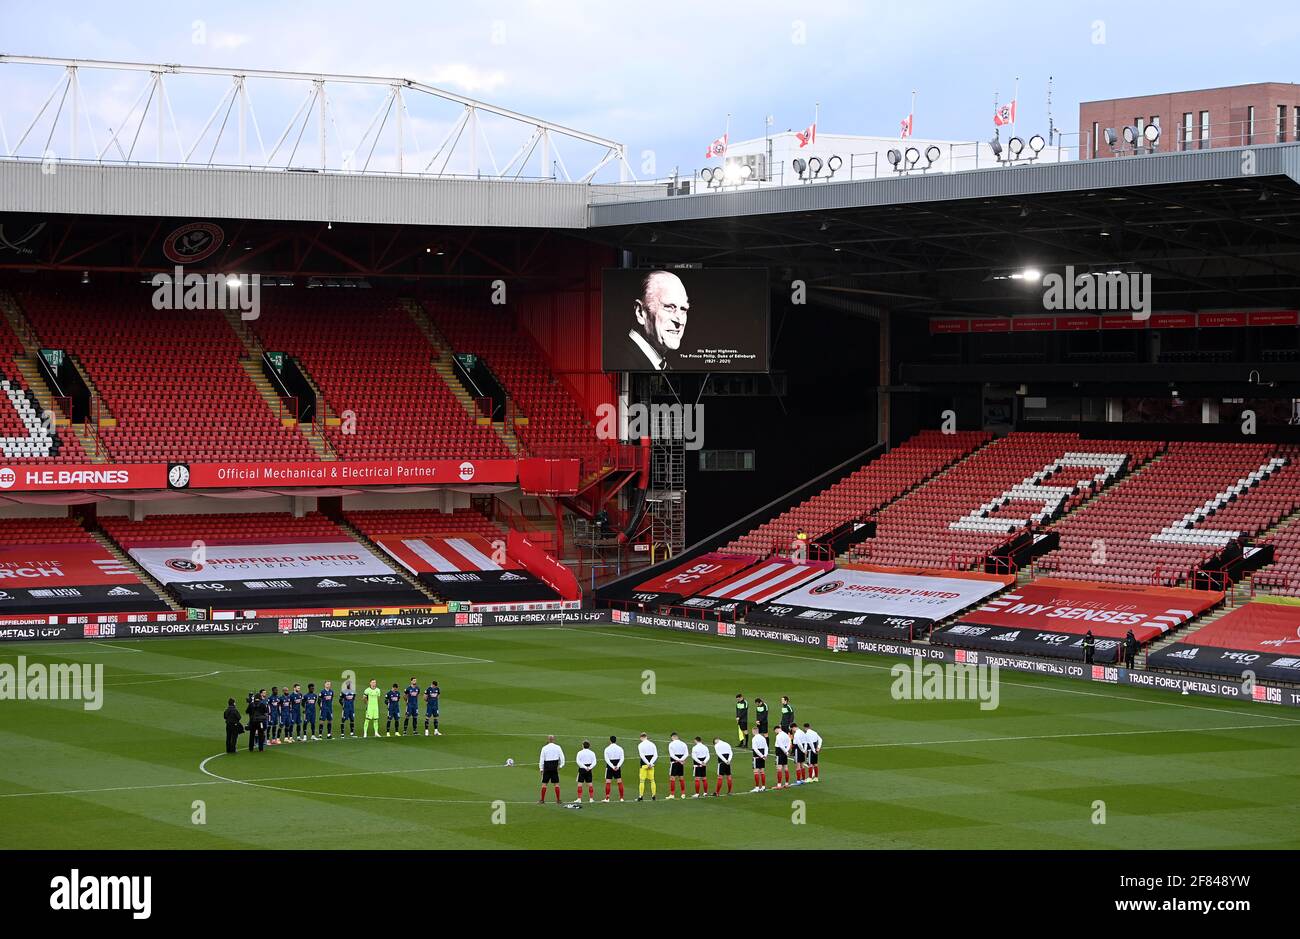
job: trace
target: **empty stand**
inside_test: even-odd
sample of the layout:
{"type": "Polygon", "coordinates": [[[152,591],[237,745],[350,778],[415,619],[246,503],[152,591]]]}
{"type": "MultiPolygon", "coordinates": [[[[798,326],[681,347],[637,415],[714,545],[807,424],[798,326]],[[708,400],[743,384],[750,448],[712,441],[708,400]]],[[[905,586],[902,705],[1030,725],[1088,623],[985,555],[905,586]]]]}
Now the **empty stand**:
{"type": "Polygon", "coordinates": [[[78,463],[86,460],[82,446],[69,427],[48,427],[39,404],[14,362],[15,357],[25,355],[24,345],[14,334],[8,322],[0,316],[0,452],[6,461],[22,463],[35,462],[78,463]]]}
{"type": "Polygon", "coordinates": [[[387,535],[438,535],[472,533],[480,535],[489,540],[500,539],[504,531],[477,511],[472,509],[458,509],[450,513],[429,509],[373,510],[350,510],[345,512],[345,518],[369,539],[387,535]]]}
{"type": "Polygon", "coordinates": [[[773,552],[787,552],[800,530],[814,541],[842,524],[877,510],[953,463],[990,438],[984,433],[945,434],[934,431],[924,431],[874,460],[840,481],[728,544],[724,550],[765,556],[773,552]]]}
{"type": "Polygon", "coordinates": [[[553,372],[545,356],[535,342],[521,329],[509,313],[488,307],[477,307],[454,300],[425,301],[422,307],[457,352],[474,353],[482,359],[517,406],[530,420],[514,430],[529,455],[555,458],[576,456],[587,461],[598,460],[603,451],[592,420],[583,415],[577,403],[553,372]]]}
{"type": "Polygon", "coordinates": [[[359,460],[466,458],[512,458],[509,452],[491,428],[479,425],[455,398],[431,363],[434,350],[398,300],[373,292],[341,296],[337,291],[321,289],[280,293],[264,303],[262,316],[251,325],[268,350],[292,354],[317,386],[336,415],[355,414],[355,428],[345,424],[325,428],[329,444],[341,460],[359,460]]]}
{"type": "Polygon", "coordinates": [[[67,517],[36,518],[14,518],[0,519],[0,544],[18,546],[36,544],[98,544],[77,520],[67,517]]]}
{"type": "Polygon", "coordinates": [[[1166,454],[1141,472],[1127,479],[1097,501],[1056,526],[1061,546],[1039,561],[1039,569],[1070,577],[1118,583],[1190,584],[1193,571],[1211,562],[1229,545],[1271,527],[1300,507],[1300,468],[1294,464],[1294,452],[1267,444],[1171,443],[1166,454]]]}
{"type": "Polygon", "coordinates": [[[980,566],[989,555],[1024,528],[1043,526],[1096,494],[1127,468],[1147,461],[1159,448],[1153,442],[1084,440],[1077,435],[1060,433],[1015,433],[994,442],[880,512],[875,538],[855,548],[855,555],[885,565],[965,569],[980,566]]]}
{"type": "Polygon", "coordinates": [[[27,616],[57,613],[164,612],[169,604],[141,577],[138,568],[73,519],[66,517],[0,519],[0,616],[27,616]]]}
{"type": "Polygon", "coordinates": [[[100,518],[102,529],[125,549],[146,546],[190,547],[196,539],[211,544],[265,544],[279,542],[311,542],[315,540],[338,540],[348,538],[334,522],[322,514],[314,512],[299,518],[283,513],[182,514],[152,516],[138,522],[118,515],[100,518]]]}
{"type": "Polygon", "coordinates": [[[1274,547],[1273,563],[1253,576],[1252,581],[1255,586],[1267,588],[1274,593],[1300,597],[1300,518],[1283,526],[1266,540],[1274,547]]]}
{"type": "Polygon", "coordinates": [[[120,462],[284,460],[315,461],[316,454],[296,429],[283,426],[259,395],[238,363],[244,350],[219,310],[157,310],[151,305],[151,289],[142,285],[138,290],[105,291],[98,288],[23,290],[18,297],[33,327],[45,346],[66,351],[79,360],[116,423],[98,431],[111,458],[120,462]]]}

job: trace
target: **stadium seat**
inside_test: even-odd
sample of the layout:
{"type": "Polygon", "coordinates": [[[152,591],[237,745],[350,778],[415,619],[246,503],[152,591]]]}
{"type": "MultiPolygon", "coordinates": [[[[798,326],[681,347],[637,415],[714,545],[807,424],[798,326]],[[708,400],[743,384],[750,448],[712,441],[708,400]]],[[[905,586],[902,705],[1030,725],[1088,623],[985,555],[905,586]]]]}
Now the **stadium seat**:
{"type": "Polygon", "coordinates": [[[296,428],[283,426],[257,391],[239,361],[245,351],[220,310],[157,310],[152,307],[150,287],[142,286],[135,290],[88,287],[77,289],[23,289],[17,295],[43,346],[65,351],[79,361],[117,426],[103,426],[98,433],[112,459],[118,462],[192,462],[266,460],[316,461],[315,452],[296,428]]]}
{"type": "Polygon", "coordinates": [[[480,357],[529,422],[516,427],[516,435],[529,455],[554,458],[576,457],[584,461],[584,473],[600,459],[603,449],[595,434],[594,415],[584,416],[577,403],[554,373],[542,351],[507,312],[451,299],[423,301],[423,308],[456,352],[472,353],[480,357]]]}
{"type": "Polygon", "coordinates": [[[935,431],[925,431],[868,463],[847,477],[728,544],[723,550],[734,553],[765,555],[788,552],[799,531],[803,531],[814,541],[846,522],[876,511],[953,463],[989,439],[989,435],[982,433],[943,434],[935,431]]]}
{"type": "Polygon", "coordinates": [[[491,458],[510,459],[512,455],[490,427],[478,425],[453,394],[433,365],[434,349],[398,299],[374,290],[362,296],[327,289],[278,294],[264,301],[261,318],[251,324],[267,348],[294,356],[337,416],[350,411],[355,417],[355,426],[327,426],[326,439],[341,460],[362,460],[491,458]]]}

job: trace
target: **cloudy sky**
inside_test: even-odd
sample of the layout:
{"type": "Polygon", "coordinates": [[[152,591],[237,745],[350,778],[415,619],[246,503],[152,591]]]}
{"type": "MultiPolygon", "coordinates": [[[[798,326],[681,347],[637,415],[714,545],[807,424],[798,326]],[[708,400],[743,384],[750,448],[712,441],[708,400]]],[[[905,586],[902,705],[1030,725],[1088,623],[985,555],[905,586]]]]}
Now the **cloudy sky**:
{"type": "MultiPolygon", "coordinates": [[[[1019,127],[1029,132],[1046,129],[1047,77],[1054,77],[1054,123],[1073,133],[1081,100],[1260,81],[1293,81],[1300,58],[1300,6],[1292,2],[1227,3],[1180,0],[1009,2],[784,2],[632,4],[625,0],[476,3],[392,0],[383,3],[151,2],[110,3],[67,0],[43,4],[0,0],[0,47],[13,54],[361,74],[415,79],[622,142],[639,177],[693,170],[730,113],[732,140],[763,135],[766,114],[778,130],[804,127],[820,102],[820,133],[894,134],[916,90],[915,135],[964,141],[989,137],[995,95],[1008,99],[1019,76],[1019,127]]],[[[0,115],[10,149],[58,78],[57,71],[0,65],[0,115]]],[[[99,146],[106,144],[112,123],[131,128],[128,110],[148,76],[85,75],[83,91],[99,146]]],[[[383,102],[383,87],[338,97],[333,118],[339,152],[364,153],[369,142],[360,136],[383,102]]],[[[221,82],[170,90],[182,150],[190,146],[225,90],[221,82]]],[[[255,106],[264,149],[269,151],[304,97],[300,89],[277,85],[257,92],[255,106]]],[[[421,159],[431,156],[458,113],[408,104],[421,159]]],[[[482,132],[499,164],[524,140],[488,123],[482,132]]],[[[47,122],[32,132],[22,150],[71,147],[66,126],[50,135],[47,122]]],[[[140,156],[156,153],[152,118],[134,135],[140,156]]],[[[581,175],[590,156],[577,147],[562,154],[571,173],[581,175]]],[[[380,133],[373,160],[378,168],[394,145],[380,133]]],[[[298,141],[310,148],[315,124],[298,141]]]]}

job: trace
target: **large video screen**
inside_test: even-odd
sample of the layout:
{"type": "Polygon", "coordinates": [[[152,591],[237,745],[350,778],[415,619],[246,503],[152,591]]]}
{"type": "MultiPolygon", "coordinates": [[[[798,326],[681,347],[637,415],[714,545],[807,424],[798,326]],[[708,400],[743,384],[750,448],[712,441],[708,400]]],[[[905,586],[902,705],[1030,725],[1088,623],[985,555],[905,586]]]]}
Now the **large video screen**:
{"type": "Polygon", "coordinates": [[[602,362],[605,372],[638,372],[661,371],[735,373],[768,372],[769,310],[768,272],[764,269],[613,269],[604,271],[602,302],[602,362]]]}

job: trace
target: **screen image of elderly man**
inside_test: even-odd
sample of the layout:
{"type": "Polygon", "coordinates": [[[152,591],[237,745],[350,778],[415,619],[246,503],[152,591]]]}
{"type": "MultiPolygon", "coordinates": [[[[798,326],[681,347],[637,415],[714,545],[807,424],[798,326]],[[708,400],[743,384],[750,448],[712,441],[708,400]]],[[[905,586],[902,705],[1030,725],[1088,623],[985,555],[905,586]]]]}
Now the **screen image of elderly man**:
{"type": "Polygon", "coordinates": [[[685,286],[677,275],[667,271],[657,270],[649,273],[642,279],[639,297],[634,302],[635,326],[628,332],[628,338],[634,349],[629,349],[630,362],[645,360],[650,369],[657,371],[671,369],[674,355],[680,346],[685,334],[690,304],[685,286]]]}

